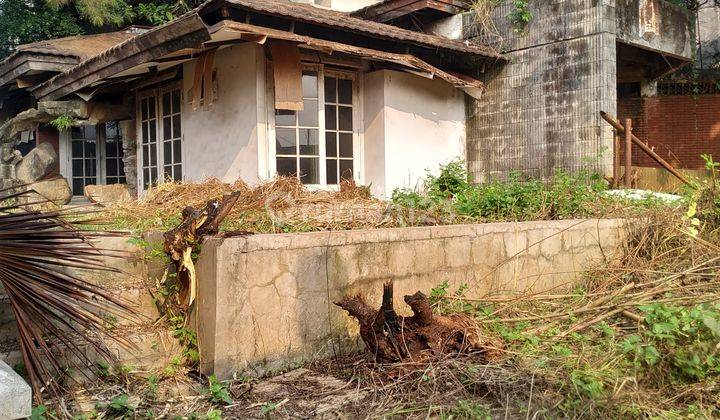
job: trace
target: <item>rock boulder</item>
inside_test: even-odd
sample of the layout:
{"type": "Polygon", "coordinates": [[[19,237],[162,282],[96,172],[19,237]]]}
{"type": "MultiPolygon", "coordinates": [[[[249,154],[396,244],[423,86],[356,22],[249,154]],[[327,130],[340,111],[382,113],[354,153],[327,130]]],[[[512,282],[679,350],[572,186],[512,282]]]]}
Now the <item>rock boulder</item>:
{"type": "Polygon", "coordinates": [[[91,202],[103,205],[111,204],[116,202],[127,201],[131,199],[130,193],[127,185],[123,184],[113,184],[109,185],[89,185],[85,186],[84,193],[85,195],[91,202]]]}
{"type": "Polygon", "coordinates": [[[33,194],[28,198],[32,201],[38,201],[46,199],[56,206],[60,206],[68,204],[72,198],[72,191],[66,179],[64,178],[59,178],[55,179],[36,182],[28,186],[28,188],[34,190],[37,194],[33,194]]]}
{"type": "Polygon", "coordinates": [[[52,145],[48,143],[41,143],[27,154],[15,167],[15,174],[17,179],[23,182],[28,183],[41,180],[52,172],[56,166],[58,161],[58,156],[52,145]]]}

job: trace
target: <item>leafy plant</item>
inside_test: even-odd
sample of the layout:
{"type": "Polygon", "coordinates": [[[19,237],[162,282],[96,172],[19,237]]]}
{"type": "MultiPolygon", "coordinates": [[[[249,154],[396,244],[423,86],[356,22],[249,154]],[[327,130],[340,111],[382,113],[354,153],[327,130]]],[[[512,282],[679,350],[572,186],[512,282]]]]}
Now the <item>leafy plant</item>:
{"type": "Polygon", "coordinates": [[[59,131],[67,130],[74,126],[76,122],[76,120],[73,116],[64,115],[60,116],[49,122],[49,126],[50,125],[59,131]]]}
{"type": "Polygon", "coordinates": [[[0,190],[0,282],[9,298],[18,328],[20,345],[26,370],[37,400],[41,401],[43,388],[56,395],[62,386],[57,379],[68,376],[67,363],[98,372],[97,357],[109,364],[114,358],[103,342],[102,337],[114,339],[105,321],[98,313],[107,313],[127,318],[134,313],[128,305],[105,290],[82,279],[67,269],[96,270],[110,272],[114,270],[107,267],[100,258],[103,254],[90,242],[100,234],[85,232],[78,229],[82,222],[67,220],[67,212],[55,211],[46,212],[29,210],[19,203],[29,200],[30,192],[13,189],[0,190]],[[74,356],[62,360],[54,350],[57,345],[64,347],[64,353],[74,356]],[[90,359],[84,342],[98,355],[90,359]]]}
{"type": "Polygon", "coordinates": [[[228,392],[226,385],[217,379],[215,375],[209,376],[209,385],[207,389],[207,393],[208,393],[212,402],[219,403],[231,404],[233,401],[228,392]]]}
{"type": "Polygon", "coordinates": [[[109,402],[105,403],[97,403],[96,409],[105,411],[107,415],[117,418],[122,419],[131,417],[135,411],[136,407],[131,404],[127,395],[121,395],[114,398],[109,402]]]}
{"type": "Polygon", "coordinates": [[[529,8],[528,0],[513,0],[512,2],[514,9],[507,17],[512,25],[515,32],[519,34],[524,34],[526,30],[527,25],[532,21],[533,15],[529,8]]]}

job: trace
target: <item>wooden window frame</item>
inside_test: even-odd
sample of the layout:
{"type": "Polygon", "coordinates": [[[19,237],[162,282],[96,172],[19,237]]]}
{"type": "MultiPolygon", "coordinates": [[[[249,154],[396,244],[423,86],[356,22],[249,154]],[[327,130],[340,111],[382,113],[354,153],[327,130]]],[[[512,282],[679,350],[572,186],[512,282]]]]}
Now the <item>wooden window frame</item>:
{"type": "MultiPolygon", "coordinates": [[[[319,184],[305,184],[305,186],[312,189],[333,190],[339,190],[339,184],[327,184],[327,157],[325,138],[326,129],[325,122],[325,76],[331,77],[352,80],[353,84],[353,96],[351,105],[353,110],[353,180],[361,184],[364,183],[363,138],[361,134],[362,120],[362,78],[358,72],[339,69],[316,63],[302,63],[302,71],[316,71],[318,75],[318,107],[319,129],[319,184]]],[[[267,158],[268,179],[277,175],[276,133],[275,118],[274,87],[272,74],[272,69],[269,65],[266,72],[266,97],[271,99],[266,101],[267,105],[267,122],[268,131],[267,142],[268,150],[267,158]]]]}

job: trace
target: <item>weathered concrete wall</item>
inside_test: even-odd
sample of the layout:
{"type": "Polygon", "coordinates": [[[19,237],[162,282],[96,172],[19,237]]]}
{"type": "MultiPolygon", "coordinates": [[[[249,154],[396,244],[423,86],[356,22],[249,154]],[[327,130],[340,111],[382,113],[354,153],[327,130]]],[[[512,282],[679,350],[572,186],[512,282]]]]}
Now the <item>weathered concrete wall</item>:
{"type": "MultiPolygon", "coordinates": [[[[108,342],[109,349],[119,358],[121,364],[132,365],[138,368],[153,369],[161,368],[167,365],[173,356],[180,354],[181,349],[169,331],[153,326],[159,315],[148,288],[154,287],[155,277],[160,275],[158,265],[142,258],[144,254],[140,248],[128,242],[129,236],[99,238],[94,244],[101,249],[112,250],[118,255],[125,255],[121,258],[109,257],[104,259],[107,266],[117,269],[117,273],[80,270],[71,271],[91,283],[101,285],[117,297],[125,299],[142,318],[140,323],[119,319],[114,331],[118,335],[134,344],[136,348],[126,348],[114,342],[108,342]]],[[[22,361],[13,314],[6,295],[0,288],[0,359],[12,366],[22,361]]]]}
{"type": "MultiPolygon", "coordinates": [[[[554,2],[529,2],[534,17],[524,35],[513,30],[506,16],[514,9],[507,3],[497,8],[493,14],[511,63],[486,75],[487,92],[481,101],[468,99],[468,164],[470,173],[480,182],[495,178],[504,178],[512,171],[520,171],[534,176],[548,177],[558,168],[574,171],[587,167],[606,173],[611,170],[611,154],[598,156],[612,145],[612,129],[598,117],[601,110],[616,112],[616,58],[615,37],[604,28],[614,17],[613,8],[607,5],[607,1],[566,0],[554,2]]],[[[470,39],[477,33],[472,18],[467,15],[465,33],[470,39]]]]}
{"type": "Polygon", "coordinates": [[[428,170],[437,170],[440,165],[455,159],[465,159],[465,101],[463,93],[443,81],[431,80],[412,74],[384,70],[365,75],[364,91],[365,183],[371,184],[375,195],[388,198],[396,188],[416,188],[428,170]]]}
{"type": "Polygon", "coordinates": [[[482,100],[468,100],[468,163],[470,172],[477,181],[506,177],[512,170],[547,178],[558,168],[574,171],[587,168],[606,174],[611,173],[612,153],[612,129],[598,116],[601,110],[617,115],[617,54],[616,43],[618,39],[645,48],[688,57],[691,50],[690,21],[686,11],[660,0],[561,0],[528,2],[533,18],[525,30],[515,30],[506,16],[515,10],[511,2],[505,2],[492,13],[500,38],[480,34],[471,14],[465,14],[464,38],[494,41],[510,57],[510,64],[486,73],[487,92],[482,100]]]}
{"type": "Polygon", "coordinates": [[[616,0],[617,28],[615,32],[621,41],[655,51],[672,54],[678,56],[689,58],[693,57],[693,50],[695,35],[693,23],[694,19],[691,12],[680,6],[672,4],[665,0],[616,0]]]}
{"type": "MultiPolygon", "coordinates": [[[[218,98],[208,110],[203,107],[193,111],[186,97],[183,106],[182,120],[183,128],[183,156],[185,179],[197,181],[207,177],[216,177],[229,182],[241,179],[249,183],[257,183],[259,176],[259,137],[267,133],[264,121],[265,113],[265,66],[262,46],[251,43],[220,49],[215,55],[215,68],[217,72],[218,98]]],[[[194,68],[196,61],[185,63],[183,70],[183,92],[188,92],[193,85],[194,68]]]]}
{"type": "MultiPolygon", "coordinates": [[[[226,239],[210,239],[204,244],[197,268],[199,279],[199,337],[203,371],[227,379],[235,372],[256,368],[259,372],[322,356],[349,352],[358,349],[357,325],[332,303],[347,293],[363,293],[372,304],[379,304],[383,282],[394,279],[396,296],[421,291],[425,292],[447,280],[453,290],[467,283],[469,297],[481,297],[488,293],[539,291],[569,288],[577,282],[580,272],[617,251],[627,232],[626,222],[615,220],[565,221],[470,225],[358,231],[265,235],[226,239]]],[[[408,313],[397,298],[398,310],[408,313]]]]}
{"type": "Polygon", "coordinates": [[[714,6],[711,2],[699,9],[698,18],[698,37],[701,44],[700,48],[702,68],[707,69],[712,68],[720,62],[720,8],[714,6]]]}

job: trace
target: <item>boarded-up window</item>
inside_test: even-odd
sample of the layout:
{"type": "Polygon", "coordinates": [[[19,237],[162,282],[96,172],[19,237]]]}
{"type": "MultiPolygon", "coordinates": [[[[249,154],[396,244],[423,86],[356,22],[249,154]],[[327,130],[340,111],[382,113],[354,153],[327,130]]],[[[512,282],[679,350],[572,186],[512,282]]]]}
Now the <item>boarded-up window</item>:
{"type": "Polygon", "coordinates": [[[294,44],[282,43],[275,43],[270,46],[273,63],[273,68],[275,99],[275,109],[282,110],[300,111],[303,110],[302,69],[300,59],[300,54],[298,46],[294,44]]]}

